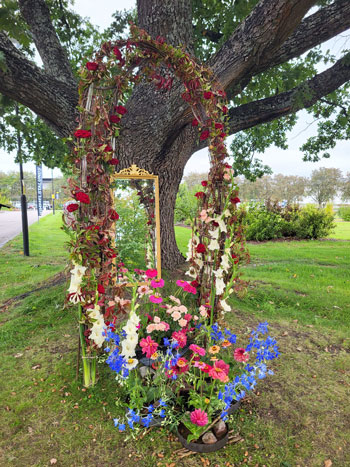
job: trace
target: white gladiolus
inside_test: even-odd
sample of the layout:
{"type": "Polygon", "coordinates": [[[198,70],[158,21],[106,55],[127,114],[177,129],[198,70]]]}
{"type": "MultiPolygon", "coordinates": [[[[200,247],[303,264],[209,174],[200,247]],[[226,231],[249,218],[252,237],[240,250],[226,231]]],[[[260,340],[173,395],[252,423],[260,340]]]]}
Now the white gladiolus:
{"type": "Polygon", "coordinates": [[[223,214],[224,217],[230,217],[231,216],[231,212],[227,209],[226,209],[223,214]]]}
{"type": "Polygon", "coordinates": [[[135,347],[137,346],[132,344],[132,343],[125,339],[126,340],[123,340],[121,344],[122,350],[120,354],[124,357],[126,358],[130,358],[135,356],[135,347]]]}
{"type": "Polygon", "coordinates": [[[215,230],[211,231],[210,230],[210,235],[212,239],[216,239],[217,240],[219,238],[220,230],[218,226],[215,230]]]}
{"type": "Polygon", "coordinates": [[[219,227],[222,233],[223,232],[227,232],[227,229],[225,221],[221,218],[217,218],[219,219],[216,219],[216,221],[219,225],[219,227]]]}
{"type": "Polygon", "coordinates": [[[227,304],[226,300],[221,300],[220,305],[221,303],[221,306],[224,311],[224,312],[228,312],[232,310],[231,309],[230,305],[227,304]]]}
{"type": "Polygon", "coordinates": [[[226,272],[230,269],[231,265],[230,260],[229,262],[229,257],[227,255],[223,255],[221,261],[221,268],[225,270],[226,272]]]}
{"type": "Polygon", "coordinates": [[[68,293],[73,296],[70,297],[70,301],[75,304],[80,302],[81,300],[81,282],[87,268],[83,266],[78,264],[73,261],[74,268],[70,270],[71,276],[71,280],[68,292],[68,293]]]}
{"type": "Polygon", "coordinates": [[[216,295],[221,295],[224,291],[226,286],[224,280],[222,278],[218,278],[216,281],[216,295]]]}
{"type": "Polygon", "coordinates": [[[217,279],[222,278],[223,276],[223,272],[225,271],[221,268],[217,269],[219,270],[213,271],[213,273],[217,279]]]}
{"type": "Polygon", "coordinates": [[[214,250],[218,250],[219,248],[219,242],[218,244],[217,240],[213,239],[208,246],[208,249],[214,251],[214,250]]]}

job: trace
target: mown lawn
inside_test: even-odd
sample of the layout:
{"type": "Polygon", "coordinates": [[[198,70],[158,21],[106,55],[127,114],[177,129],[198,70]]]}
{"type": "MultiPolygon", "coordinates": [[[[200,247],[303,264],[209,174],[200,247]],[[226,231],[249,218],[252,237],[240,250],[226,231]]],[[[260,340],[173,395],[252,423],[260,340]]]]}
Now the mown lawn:
{"type": "MultiPolygon", "coordinates": [[[[65,285],[51,286],[31,294],[0,312],[0,338],[1,364],[0,405],[1,415],[0,436],[0,466],[46,466],[55,461],[57,466],[190,466],[230,466],[244,465],[265,467],[324,466],[325,461],[331,460],[334,467],[350,466],[350,411],[348,402],[350,394],[349,281],[349,242],[322,241],[318,242],[283,242],[249,245],[252,261],[244,270],[244,278],[250,281],[247,295],[241,300],[233,299],[234,312],[226,317],[228,322],[236,331],[246,332],[260,321],[269,320],[272,334],[278,337],[282,354],[275,364],[275,375],[262,382],[257,393],[248,397],[235,417],[232,427],[239,441],[216,453],[205,455],[194,454],[180,459],[176,451],[181,447],[172,435],[168,436],[165,431],[154,429],[142,439],[128,439],[114,429],[112,419],[119,413],[115,406],[116,390],[113,377],[101,363],[99,385],[93,390],[84,390],[76,379],[77,325],[76,312],[63,309],[65,285]]],[[[39,269],[31,266],[31,260],[18,265],[11,258],[16,241],[1,251],[1,263],[26,271],[17,288],[7,283],[5,275],[1,276],[2,286],[7,286],[6,298],[36,287],[38,282],[62,270],[65,262],[63,244],[64,238],[61,232],[51,246],[46,241],[49,235],[43,235],[48,248],[35,258],[39,269]],[[53,261],[51,273],[37,271],[49,261],[53,261]]],[[[181,248],[186,250],[190,230],[177,228],[177,237],[181,248]]],[[[48,231],[57,232],[59,222],[51,216],[45,226],[48,231]]]]}
{"type": "Polygon", "coordinates": [[[343,240],[350,240],[350,222],[339,220],[341,219],[336,219],[335,224],[336,226],[333,233],[329,235],[329,238],[331,238],[343,240]]]}

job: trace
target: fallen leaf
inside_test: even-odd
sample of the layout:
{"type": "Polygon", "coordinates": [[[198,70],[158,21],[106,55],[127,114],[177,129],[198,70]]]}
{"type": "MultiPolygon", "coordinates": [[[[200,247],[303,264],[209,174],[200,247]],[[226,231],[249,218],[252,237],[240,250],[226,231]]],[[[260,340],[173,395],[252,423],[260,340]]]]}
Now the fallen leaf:
{"type": "Polygon", "coordinates": [[[36,370],[41,368],[41,364],[38,364],[31,367],[33,368],[31,369],[36,370]]]}
{"type": "Polygon", "coordinates": [[[14,355],[14,358],[19,358],[23,356],[23,353],[18,353],[14,355]]]}
{"type": "Polygon", "coordinates": [[[324,467],[330,467],[332,466],[332,462],[329,458],[328,460],[325,460],[324,463],[324,467]]]}
{"type": "Polygon", "coordinates": [[[53,465],[57,463],[57,459],[56,458],[52,458],[51,460],[50,458],[50,464],[53,465]]]}

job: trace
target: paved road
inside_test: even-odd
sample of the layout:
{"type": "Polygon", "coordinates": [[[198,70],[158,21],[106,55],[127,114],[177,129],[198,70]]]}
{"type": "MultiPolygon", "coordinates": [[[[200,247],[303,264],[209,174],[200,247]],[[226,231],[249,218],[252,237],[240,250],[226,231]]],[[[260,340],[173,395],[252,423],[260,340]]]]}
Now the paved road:
{"type": "MultiPolygon", "coordinates": [[[[0,211],[0,247],[1,247],[10,240],[22,232],[21,211],[0,211]]],[[[27,210],[28,218],[28,224],[30,225],[39,219],[36,210],[27,210]]],[[[42,216],[42,217],[52,212],[48,210],[44,210],[42,216]]]]}

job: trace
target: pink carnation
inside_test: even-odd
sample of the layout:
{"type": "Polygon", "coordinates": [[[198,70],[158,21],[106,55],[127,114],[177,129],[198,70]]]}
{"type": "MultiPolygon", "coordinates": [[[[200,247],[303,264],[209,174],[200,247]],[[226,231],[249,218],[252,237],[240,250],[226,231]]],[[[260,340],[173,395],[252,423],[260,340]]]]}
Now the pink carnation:
{"type": "Polygon", "coordinates": [[[197,289],[189,284],[187,283],[183,286],[184,291],[191,293],[195,295],[197,294],[197,289]]]}
{"type": "Polygon", "coordinates": [[[153,332],[155,329],[156,331],[156,325],[152,323],[148,325],[146,329],[147,333],[149,334],[153,332]]]}
{"type": "Polygon", "coordinates": [[[156,269],[148,269],[146,272],[146,276],[149,278],[153,278],[157,276],[157,274],[158,274],[156,269]]]}
{"type": "Polygon", "coordinates": [[[181,327],[185,327],[187,324],[187,320],[183,318],[181,318],[178,322],[181,327]]]}
{"type": "Polygon", "coordinates": [[[164,287],[164,280],[162,279],[158,279],[160,280],[152,280],[151,283],[151,287],[156,288],[160,288],[164,287]]]}
{"type": "Polygon", "coordinates": [[[158,347],[158,343],[154,342],[150,336],[146,336],[148,337],[146,338],[141,339],[140,344],[141,348],[142,346],[142,352],[147,355],[146,356],[147,358],[151,358],[151,357],[156,351],[158,347]]]}
{"type": "Polygon", "coordinates": [[[159,296],[151,295],[149,298],[150,302],[157,304],[162,302],[163,300],[163,298],[159,296]]]}
{"type": "Polygon", "coordinates": [[[191,411],[190,418],[192,423],[199,426],[204,426],[208,424],[208,416],[206,412],[200,409],[195,409],[192,413],[191,411]]]}
{"type": "Polygon", "coordinates": [[[234,352],[234,359],[239,362],[244,362],[248,361],[249,357],[249,355],[244,348],[236,348],[234,352]]]}
{"type": "Polygon", "coordinates": [[[195,344],[191,344],[189,347],[193,352],[201,356],[204,356],[206,353],[205,349],[200,347],[199,346],[195,344]]]}

